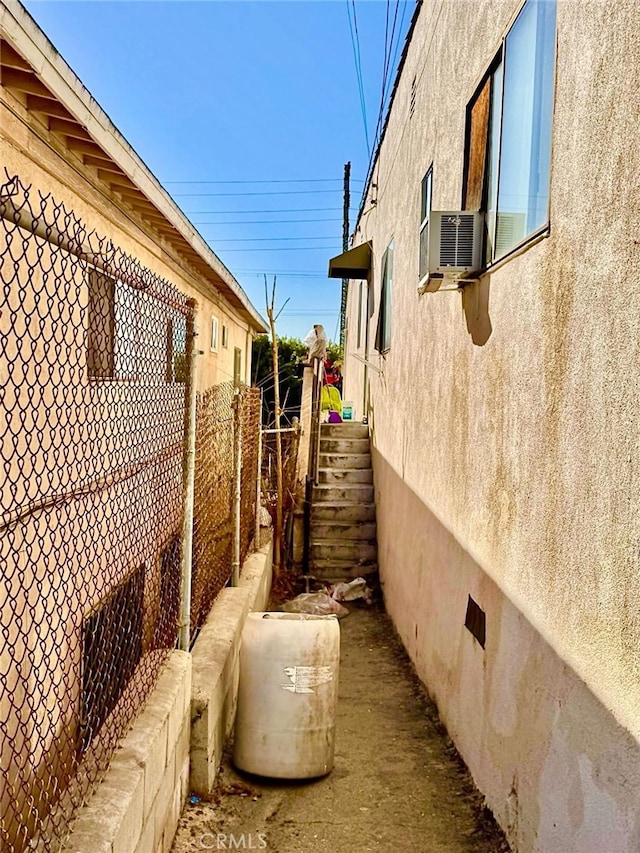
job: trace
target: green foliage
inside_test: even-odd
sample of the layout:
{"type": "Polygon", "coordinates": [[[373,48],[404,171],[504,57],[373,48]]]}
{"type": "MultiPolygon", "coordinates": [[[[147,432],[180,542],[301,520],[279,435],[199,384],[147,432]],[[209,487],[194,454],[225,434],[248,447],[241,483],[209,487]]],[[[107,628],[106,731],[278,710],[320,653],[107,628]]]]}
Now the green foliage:
{"type": "MultiPolygon", "coordinates": [[[[280,386],[280,403],[283,410],[283,423],[290,423],[293,417],[300,417],[300,405],[302,389],[302,370],[301,363],[306,359],[308,347],[302,340],[289,337],[280,337],[278,341],[278,358],[280,386]]],[[[263,389],[263,424],[270,427],[274,421],[274,389],[271,346],[269,335],[257,335],[252,344],[252,361],[253,383],[263,389]]],[[[327,349],[329,359],[333,361],[342,359],[342,346],[330,342],[327,349]]]]}

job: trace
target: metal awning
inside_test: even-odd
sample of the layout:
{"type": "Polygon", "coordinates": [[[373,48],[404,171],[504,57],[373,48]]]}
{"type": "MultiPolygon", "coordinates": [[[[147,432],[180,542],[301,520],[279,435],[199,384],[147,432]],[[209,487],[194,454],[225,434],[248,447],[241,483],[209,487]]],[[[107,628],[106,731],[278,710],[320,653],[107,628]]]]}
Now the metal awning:
{"type": "Polygon", "coordinates": [[[372,246],[371,242],[365,242],[329,260],[328,277],[344,279],[367,279],[371,268],[371,262],[372,246]]]}

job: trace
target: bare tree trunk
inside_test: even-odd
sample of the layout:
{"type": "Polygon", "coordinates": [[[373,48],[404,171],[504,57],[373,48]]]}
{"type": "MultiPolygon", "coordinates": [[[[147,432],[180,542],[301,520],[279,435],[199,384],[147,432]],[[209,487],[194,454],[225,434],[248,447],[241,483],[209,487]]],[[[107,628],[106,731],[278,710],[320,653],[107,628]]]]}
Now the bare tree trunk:
{"type": "MultiPolygon", "coordinates": [[[[274,276],[270,305],[267,298],[267,305],[266,309],[270,327],[273,371],[274,379],[274,393],[276,452],[276,515],[274,523],[274,545],[273,566],[276,577],[282,567],[283,559],[283,473],[281,432],[280,434],[281,419],[278,354],[278,343],[275,324],[274,306],[276,283],[276,277],[274,276]]],[[[265,277],[265,294],[267,290],[267,282],[265,277]]]]}

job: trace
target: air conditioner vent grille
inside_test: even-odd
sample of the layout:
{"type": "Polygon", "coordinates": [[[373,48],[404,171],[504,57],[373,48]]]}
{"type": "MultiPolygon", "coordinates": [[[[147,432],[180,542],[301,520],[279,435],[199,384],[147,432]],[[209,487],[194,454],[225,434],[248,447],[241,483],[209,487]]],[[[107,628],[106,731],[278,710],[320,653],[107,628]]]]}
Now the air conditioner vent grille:
{"type": "Polygon", "coordinates": [[[441,227],[440,256],[440,266],[463,267],[472,267],[473,261],[473,247],[474,219],[473,215],[461,213],[453,216],[443,217],[441,227]]]}

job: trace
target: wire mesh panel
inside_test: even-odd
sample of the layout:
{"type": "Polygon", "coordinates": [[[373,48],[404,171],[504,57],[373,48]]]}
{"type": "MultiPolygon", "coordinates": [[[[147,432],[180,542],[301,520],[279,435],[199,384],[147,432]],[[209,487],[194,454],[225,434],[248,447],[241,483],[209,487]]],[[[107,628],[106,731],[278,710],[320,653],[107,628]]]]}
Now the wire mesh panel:
{"type": "Polygon", "coordinates": [[[191,626],[192,636],[204,623],[216,595],[225,585],[231,574],[233,533],[232,513],[234,460],[233,455],[233,415],[232,406],[234,390],[233,382],[226,382],[197,395],[196,404],[196,453],[195,466],[191,626]]]}
{"type": "MultiPolygon", "coordinates": [[[[234,432],[236,420],[234,412],[235,387],[233,382],[222,383],[196,396],[196,455],[195,472],[191,627],[193,636],[204,623],[216,596],[230,579],[232,571],[234,523],[233,511],[236,462],[234,455],[234,432]]],[[[255,519],[258,446],[260,415],[260,389],[240,385],[238,406],[241,434],[240,563],[246,557],[253,537],[255,519]]]]}
{"type": "MultiPolygon", "coordinates": [[[[294,507],[297,484],[297,466],[298,450],[300,439],[300,430],[293,428],[280,429],[282,457],[283,519],[285,541],[289,540],[289,526],[291,522],[294,507]]],[[[276,450],[277,430],[266,430],[262,436],[261,492],[263,503],[275,523],[276,516],[277,491],[277,455],[276,450]]]]}
{"type": "Polygon", "coordinates": [[[0,489],[0,761],[0,848],[15,853],[34,848],[47,851],[57,849],[73,813],[103,773],[118,742],[152,688],[169,649],[175,645],[180,592],[180,534],[183,511],[183,467],[188,336],[193,325],[193,312],[187,298],[104,238],[92,233],[65,207],[8,176],[0,188],[0,382],[3,391],[0,448],[4,476],[0,489]]]}
{"type": "MultiPolygon", "coordinates": [[[[240,410],[242,445],[241,498],[240,523],[241,528],[240,543],[240,563],[245,559],[249,551],[255,532],[255,519],[257,496],[257,489],[258,443],[260,439],[261,397],[259,388],[243,387],[242,392],[242,398],[240,410]]],[[[254,546],[259,548],[259,542],[254,546]]]]}

